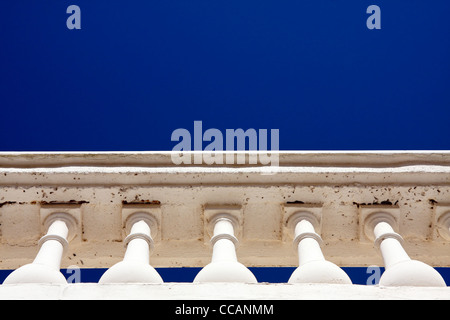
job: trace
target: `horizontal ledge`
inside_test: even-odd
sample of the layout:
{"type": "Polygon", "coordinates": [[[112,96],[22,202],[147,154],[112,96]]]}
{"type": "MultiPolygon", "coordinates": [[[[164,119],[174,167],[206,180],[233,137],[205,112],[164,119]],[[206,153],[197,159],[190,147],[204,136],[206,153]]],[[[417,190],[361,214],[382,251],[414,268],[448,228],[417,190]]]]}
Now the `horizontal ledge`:
{"type": "Polygon", "coordinates": [[[450,166],[415,165],[417,166],[409,166],[385,168],[331,167],[305,167],[301,166],[289,167],[248,167],[235,168],[213,167],[92,167],[29,168],[0,168],[0,186],[61,185],[106,185],[110,186],[137,185],[205,185],[250,184],[254,185],[261,184],[274,185],[278,184],[315,185],[345,185],[358,184],[365,185],[369,184],[373,185],[393,183],[397,185],[403,184],[426,185],[450,185],[450,166]]]}
{"type": "Polygon", "coordinates": [[[112,284],[79,283],[65,285],[37,284],[0,285],[0,299],[10,299],[15,300],[26,299],[30,300],[37,299],[57,300],[72,299],[104,300],[115,299],[166,300],[183,300],[187,297],[191,300],[300,300],[354,300],[369,299],[373,300],[382,299],[407,299],[418,300],[439,299],[446,300],[450,299],[450,287],[441,288],[421,287],[419,291],[414,287],[389,287],[331,284],[271,284],[261,283],[257,284],[229,283],[194,284],[188,283],[140,284],[112,284]]]}
{"type": "MultiPolygon", "coordinates": [[[[444,150],[429,151],[412,150],[408,151],[223,151],[223,158],[232,153],[235,157],[240,154],[263,154],[267,153],[277,155],[280,166],[332,166],[355,167],[372,167],[416,165],[450,165],[450,151],[444,150]]],[[[172,162],[172,156],[181,152],[167,151],[152,151],[136,152],[130,151],[128,152],[0,152],[0,167],[32,168],[43,167],[82,166],[101,166],[120,167],[124,166],[149,167],[179,167],[172,162]]],[[[206,167],[242,167],[242,165],[234,164],[226,164],[225,160],[224,164],[202,165],[206,167]]],[[[193,159],[195,155],[207,153],[200,151],[185,152],[193,159]]],[[[260,164],[255,166],[264,167],[260,164]]]]}

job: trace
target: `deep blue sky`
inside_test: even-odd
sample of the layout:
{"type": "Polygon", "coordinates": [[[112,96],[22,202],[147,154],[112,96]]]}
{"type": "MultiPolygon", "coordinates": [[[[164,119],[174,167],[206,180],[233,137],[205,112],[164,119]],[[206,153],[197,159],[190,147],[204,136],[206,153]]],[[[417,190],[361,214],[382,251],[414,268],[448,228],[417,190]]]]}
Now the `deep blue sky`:
{"type": "MultiPolygon", "coordinates": [[[[191,0],[73,0],[18,0],[0,1],[0,151],[116,151],[171,150],[176,143],[171,141],[171,133],[179,127],[193,131],[193,121],[202,120],[204,129],[279,129],[281,150],[305,150],[450,149],[450,0],[344,0],[284,0],[191,0]],[[368,30],[366,9],[371,3],[381,7],[381,30],[368,30]],[[76,3],[81,9],[81,30],[68,30],[66,7],[76,3]]],[[[262,281],[272,274],[262,273],[262,281]]],[[[285,282],[291,270],[280,280],[285,282]]],[[[176,273],[165,273],[171,279],[176,273]]]]}
{"type": "MultiPolygon", "coordinates": [[[[254,268],[248,268],[252,271],[259,282],[280,283],[286,283],[295,269],[295,267],[268,267],[254,268]]],[[[192,282],[201,269],[202,268],[156,268],[156,269],[165,282],[192,282]]],[[[351,279],[353,284],[365,285],[368,283],[369,285],[374,284],[372,279],[369,277],[373,276],[373,270],[368,272],[366,267],[343,267],[343,270],[348,274],[351,279]]],[[[102,275],[108,269],[81,269],[80,280],[82,282],[98,282],[102,275]]],[[[447,285],[450,285],[450,268],[435,268],[442,276],[446,282],[447,285]]],[[[0,270],[0,285],[4,280],[13,270],[0,270]]],[[[67,272],[67,269],[60,270],[67,279],[74,275],[73,271],[67,272]]],[[[381,268],[381,275],[384,271],[384,268],[381,268]]]]}
{"type": "Polygon", "coordinates": [[[0,151],[114,151],[171,150],[176,143],[170,140],[171,132],[179,127],[193,130],[193,120],[202,120],[204,128],[279,129],[281,150],[450,149],[450,25],[448,21],[450,0],[376,0],[316,1],[234,0],[153,0],[93,0],[49,1],[22,0],[0,2],[0,151]],[[373,3],[381,7],[381,30],[368,30],[366,8],[373,3]],[[81,30],[68,30],[66,9],[71,3],[81,7],[81,30]]]}

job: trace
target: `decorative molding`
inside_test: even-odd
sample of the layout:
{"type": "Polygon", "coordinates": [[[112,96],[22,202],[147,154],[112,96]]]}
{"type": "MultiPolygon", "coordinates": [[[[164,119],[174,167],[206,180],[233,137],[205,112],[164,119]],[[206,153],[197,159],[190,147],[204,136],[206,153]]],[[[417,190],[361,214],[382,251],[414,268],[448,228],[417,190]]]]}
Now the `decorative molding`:
{"type": "Polygon", "coordinates": [[[47,205],[40,205],[40,215],[41,227],[42,233],[46,233],[51,224],[56,220],[61,220],[65,222],[69,230],[67,241],[75,241],[79,243],[82,241],[82,230],[81,226],[82,222],[81,205],[75,204],[51,204],[47,205]]]}
{"type": "Polygon", "coordinates": [[[360,220],[359,229],[359,240],[362,242],[375,242],[374,228],[377,223],[381,221],[384,221],[389,223],[393,229],[397,232],[399,231],[399,226],[400,212],[399,207],[395,206],[387,205],[361,205],[359,208],[359,222],[360,220]]]}

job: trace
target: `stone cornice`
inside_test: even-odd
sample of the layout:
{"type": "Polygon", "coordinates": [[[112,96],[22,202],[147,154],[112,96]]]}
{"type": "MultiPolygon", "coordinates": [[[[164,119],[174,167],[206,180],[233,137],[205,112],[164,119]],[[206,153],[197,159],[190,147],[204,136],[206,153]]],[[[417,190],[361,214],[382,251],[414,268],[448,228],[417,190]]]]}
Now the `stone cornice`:
{"type": "MultiPolygon", "coordinates": [[[[280,166],[305,166],[320,167],[324,166],[347,167],[390,167],[424,165],[450,166],[450,151],[439,150],[435,151],[418,151],[274,151],[273,154],[278,154],[280,166]]],[[[179,152],[165,151],[156,151],[126,152],[118,152],[0,152],[0,167],[6,168],[10,167],[21,168],[53,167],[70,166],[100,166],[123,167],[181,167],[172,163],[171,155],[179,152]]],[[[213,167],[260,167],[265,165],[214,164],[210,165],[205,164],[194,166],[213,167]]],[[[248,154],[248,151],[234,152],[223,151],[224,157],[228,154],[248,154]]],[[[185,152],[192,156],[201,152],[195,152],[185,152]]],[[[255,151],[251,154],[259,154],[264,152],[255,151]]]]}
{"type": "Polygon", "coordinates": [[[141,185],[188,185],[267,184],[271,185],[284,184],[315,185],[377,185],[391,183],[402,185],[450,185],[450,152],[442,151],[393,152],[388,151],[380,152],[367,152],[278,152],[279,166],[255,164],[209,165],[204,164],[176,165],[171,162],[171,152],[69,153],[0,153],[0,185],[94,185],[141,185]]]}

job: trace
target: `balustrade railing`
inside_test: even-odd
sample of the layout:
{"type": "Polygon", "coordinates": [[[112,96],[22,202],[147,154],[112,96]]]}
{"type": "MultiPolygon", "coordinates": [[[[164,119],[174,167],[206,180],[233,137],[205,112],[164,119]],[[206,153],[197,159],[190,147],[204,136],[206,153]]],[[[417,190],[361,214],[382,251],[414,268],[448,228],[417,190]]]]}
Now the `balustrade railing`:
{"type": "MultiPolygon", "coordinates": [[[[374,242],[374,246],[380,251],[386,269],[378,283],[382,286],[417,286],[440,287],[446,286],[444,279],[434,268],[422,262],[411,259],[402,246],[403,238],[395,230],[398,223],[395,216],[387,210],[372,211],[366,215],[363,223],[366,236],[374,242]]],[[[350,278],[338,265],[326,260],[321,248],[322,239],[316,231],[320,225],[320,216],[304,207],[290,205],[286,224],[293,238],[293,243],[298,252],[299,265],[289,279],[289,283],[313,283],[352,284],[350,278]]],[[[194,283],[217,282],[230,282],[257,283],[257,279],[248,268],[238,261],[236,246],[239,242],[234,230],[239,230],[242,219],[242,209],[223,207],[205,210],[206,224],[211,236],[212,254],[211,262],[205,266],[194,279],[194,283]]],[[[10,274],[4,281],[4,285],[24,283],[67,283],[60,270],[61,260],[63,255],[80,226],[74,217],[65,212],[55,212],[48,215],[42,225],[48,232],[39,240],[39,251],[32,263],[22,266],[10,274]]],[[[117,283],[163,283],[162,278],[150,263],[150,252],[154,245],[152,235],[160,231],[157,219],[151,214],[137,211],[127,217],[124,228],[129,233],[124,240],[126,251],[122,261],[112,266],[104,273],[99,282],[100,284],[117,283]]],[[[448,231],[448,216],[446,212],[439,220],[437,228],[448,231]]]]}
{"type": "Polygon", "coordinates": [[[61,264],[74,264],[88,268],[109,268],[100,279],[99,284],[122,283],[164,283],[156,267],[202,267],[193,283],[227,282],[258,283],[250,267],[296,267],[289,280],[289,284],[302,283],[353,284],[343,267],[383,264],[386,269],[379,281],[380,286],[445,286],[444,280],[433,267],[450,267],[450,152],[279,152],[279,166],[270,170],[262,164],[200,164],[181,166],[173,162],[171,152],[127,153],[0,153],[0,269],[17,269],[4,280],[4,285],[24,283],[68,283],[60,271],[61,264]]]}

